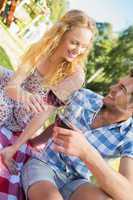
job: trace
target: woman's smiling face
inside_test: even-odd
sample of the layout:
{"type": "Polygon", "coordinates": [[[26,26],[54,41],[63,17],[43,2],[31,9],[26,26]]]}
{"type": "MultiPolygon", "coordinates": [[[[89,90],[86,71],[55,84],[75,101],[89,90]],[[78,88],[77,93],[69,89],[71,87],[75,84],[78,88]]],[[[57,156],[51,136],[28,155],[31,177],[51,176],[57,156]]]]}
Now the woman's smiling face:
{"type": "Polygon", "coordinates": [[[63,60],[67,60],[65,61],[71,62],[75,59],[80,55],[85,53],[85,52],[89,47],[90,41],[92,37],[92,33],[88,28],[74,27],[72,29],[64,34],[61,40],[59,45],[56,50],[58,55],[63,60]]]}

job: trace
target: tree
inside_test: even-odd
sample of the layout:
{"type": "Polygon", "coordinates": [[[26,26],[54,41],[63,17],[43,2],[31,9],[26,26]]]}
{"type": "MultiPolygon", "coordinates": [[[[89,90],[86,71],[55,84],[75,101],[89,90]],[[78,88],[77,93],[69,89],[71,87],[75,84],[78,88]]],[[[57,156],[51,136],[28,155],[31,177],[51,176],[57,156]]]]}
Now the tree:
{"type": "Polygon", "coordinates": [[[1,0],[0,3],[0,14],[5,8],[5,7],[7,0],[1,0]]]}
{"type": "Polygon", "coordinates": [[[14,16],[15,10],[19,1],[20,0],[12,0],[11,3],[8,15],[7,16],[6,24],[9,26],[10,26],[14,18],[14,16]]]}
{"type": "Polygon", "coordinates": [[[126,75],[131,68],[132,68],[133,64],[133,30],[133,26],[131,26],[125,30],[124,31],[120,33],[117,43],[117,45],[110,51],[109,55],[110,59],[109,61],[110,65],[105,69],[107,75],[108,73],[109,75],[109,76],[113,81],[113,82],[117,80],[120,77],[126,75]]]}
{"type": "Polygon", "coordinates": [[[104,75],[106,66],[108,66],[109,62],[109,53],[112,49],[115,44],[116,38],[113,33],[111,24],[107,23],[97,23],[97,27],[98,31],[97,36],[95,41],[93,50],[92,50],[91,54],[88,58],[86,65],[86,82],[85,86],[91,88],[96,91],[98,92],[102,92],[103,84],[105,84],[104,88],[105,87],[106,88],[107,83],[107,79],[105,82],[106,77],[104,75]]]}
{"type": "Polygon", "coordinates": [[[47,5],[50,9],[51,13],[50,20],[51,18],[52,22],[56,22],[66,11],[68,7],[68,1],[66,0],[46,0],[47,4],[47,5]]]}
{"type": "Polygon", "coordinates": [[[2,4],[0,8],[1,14],[1,15],[3,18],[4,23],[8,26],[10,26],[14,18],[14,13],[17,5],[20,0],[2,0],[2,4]]]}
{"type": "Polygon", "coordinates": [[[94,48],[89,58],[88,59],[86,66],[87,67],[86,76],[87,81],[85,86],[103,94],[106,94],[108,88],[111,84],[115,83],[117,79],[121,77],[126,75],[132,67],[133,61],[133,26],[130,27],[123,31],[118,34],[114,34],[112,31],[111,26],[108,24],[97,24],[98,30],[98,34],[95,43],[94,48]]]}

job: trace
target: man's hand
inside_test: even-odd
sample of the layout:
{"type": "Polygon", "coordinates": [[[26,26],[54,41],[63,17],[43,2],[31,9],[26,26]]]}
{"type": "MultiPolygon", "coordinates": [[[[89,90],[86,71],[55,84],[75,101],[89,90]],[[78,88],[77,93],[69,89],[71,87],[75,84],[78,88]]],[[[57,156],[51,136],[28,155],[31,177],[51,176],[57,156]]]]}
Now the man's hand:
{"type": "Polygon", "coordinates": [[[74,130],[71,130],[58,127],[54,127],[53,132],[54,150],[60,152],[64,153],[68,155],[79,157],[82,160],[84,160],[84,158],[86,155],[86,151],[87,147],[89,144],[84,136],[81,132],[80,130],[74,128],[74,130]]]}
{"type": "Polygon", "coordinates": [[[5,165],[8,169],[10,173],[15,174],[19,173],[18,172],[16,163],[13,159],[13,157],[16,152],[14,148],[12,147],[14,146],[8,146],[10,147],[5,147],[4,149],[0,151],[0,155],[2,156],[2,159],[5,165]]]}

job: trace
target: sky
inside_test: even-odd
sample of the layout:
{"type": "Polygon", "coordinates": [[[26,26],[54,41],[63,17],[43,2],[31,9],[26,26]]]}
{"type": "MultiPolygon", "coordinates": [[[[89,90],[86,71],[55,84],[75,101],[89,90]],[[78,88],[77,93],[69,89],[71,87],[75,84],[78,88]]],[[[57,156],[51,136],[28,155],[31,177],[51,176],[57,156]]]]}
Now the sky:
{"type": "Polygon", "coordinates": [[[129,26],[129,25],[133,25],[133,0],[69,0],[69,8],[72,9],[80,9],[86,12],[86,13],[97,21],[100,22],[110,22],[113,26],[113,30],[115,31],[119,31],[123,30],[129,26]]]}

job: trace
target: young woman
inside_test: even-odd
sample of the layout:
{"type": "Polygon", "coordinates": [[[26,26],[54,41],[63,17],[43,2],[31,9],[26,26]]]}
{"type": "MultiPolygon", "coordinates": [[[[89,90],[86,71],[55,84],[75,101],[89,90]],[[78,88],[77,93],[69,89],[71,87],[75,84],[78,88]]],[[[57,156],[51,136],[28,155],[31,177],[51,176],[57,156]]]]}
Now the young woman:
{"type": "MultiPolygon", "coordinates": [[[[71,10],[64,15],[56,24],[47,31],[42,39],[31,47],[23,57],[20,65],[17,71],[14,73],[7,71],[3,72],[1,68],[1,83],[0,85],[1,89],[0,93],[1,97],[0,104],[1,109],[0,112],[0,124],[1,128],[0,135],[0,144],[2,159],[5,165],[14,173],[16,173],[16,164],[15,160],[23,165],[26,153],[30,154],[31,153],[25,143],[30,139],[33,134],[41,127],[44,122],[58,106],[64,105],[68,98],[73,92],[81,87],[84,81],[83,62],[91,49],[95,31],[95,24],[92,19],[87,16],[84,12],[77,10],[71,10]],[[22,144],[24,144],[26,148],[22,150],[22,144]],[[19,156],[20,151],[23,152],[23,156],[19,156]],[[12,159],[15,154],[16,156],[12,159]]],[[[2,175],[3,177],[3,170],[2,175]]]]}

